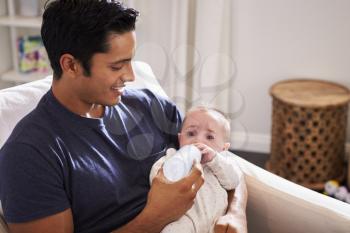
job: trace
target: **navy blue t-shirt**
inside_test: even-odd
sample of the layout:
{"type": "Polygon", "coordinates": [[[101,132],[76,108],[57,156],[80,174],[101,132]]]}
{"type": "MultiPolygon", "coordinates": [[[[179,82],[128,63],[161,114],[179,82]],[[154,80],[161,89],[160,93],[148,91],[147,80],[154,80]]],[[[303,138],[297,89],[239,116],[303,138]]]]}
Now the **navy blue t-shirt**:
{"type": "Polygon", "coordinates": [[[113,107],[105,107],[104,116],[100,119],[85,118],[71,112],[59,103],[51,90],[43,96],[36,108],[18,123],[11,135],[0,151],[0,196],[5,217],[8,222],[16,223],[29,221],[58,213],[68,208],[72,209],[75,232],[109,232],[120,227],[135,217],[145,206],[149,189],[149,172],[154,162],[163,155],[168,147],[178,146],[177,135],[182,120],[180,114],[175,105],[165,99],[155,95],[148,90],[125,90],[120,103],[113,107]]]}

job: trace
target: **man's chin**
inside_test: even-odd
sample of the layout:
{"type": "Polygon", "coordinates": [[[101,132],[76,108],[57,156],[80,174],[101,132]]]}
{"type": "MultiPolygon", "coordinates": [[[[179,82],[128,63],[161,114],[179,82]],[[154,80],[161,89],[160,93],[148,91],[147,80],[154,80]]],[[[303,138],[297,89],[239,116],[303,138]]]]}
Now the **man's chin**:
{"type": "Polygon", "coordinates": [[[106,106],[110,106],[111,107],[116,105],[120,103],[121,101],[121,97],[119,97],[115,99],[112,101],[108,101],[110,102],[103,104],[106,106]]]}

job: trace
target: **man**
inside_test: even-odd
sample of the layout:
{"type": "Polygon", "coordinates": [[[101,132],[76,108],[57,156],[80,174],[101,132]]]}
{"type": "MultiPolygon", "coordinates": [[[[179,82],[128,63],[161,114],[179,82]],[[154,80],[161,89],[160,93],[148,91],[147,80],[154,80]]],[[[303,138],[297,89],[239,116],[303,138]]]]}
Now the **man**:
{"type": "MultiPolygon", "coordinates": [[[[5,216],[11,232],[31,233],[114,232],[159,232],[167,224],[179,218],[191,207],[197,192],[203,183],[202,173],[199,165],[195,163],[189,176],[175,183],[170,183],[165,179],[161,169],[150,188],[148,181],[149,172],[154,162],[171,146],[177,146],[176,136],[181,123],[181,117],[176,107],[171,103],[147,90],[124,90],[125,82],[134,80],[131,62],[134,55],[136,39],[134,29],[138,12],[113,1],[107,0],[57,0],[49,3],[44,12],[41,33],[53,70],[54,79],[50,91],[44,95],[35,109],[18,123],[8,140],[0,151],[0,196],[5,216]]],[[[242,226],[241,221],[235,225],[234,218],[221,218],[218,225],[218,232],[230,225],[242,226]]],[[[232,214],[236,211],[235,207],[239,206],[239,212],[245,214],[240,205],[245,206],[244,194],[238,205],[232,205],[232,214]]]]}

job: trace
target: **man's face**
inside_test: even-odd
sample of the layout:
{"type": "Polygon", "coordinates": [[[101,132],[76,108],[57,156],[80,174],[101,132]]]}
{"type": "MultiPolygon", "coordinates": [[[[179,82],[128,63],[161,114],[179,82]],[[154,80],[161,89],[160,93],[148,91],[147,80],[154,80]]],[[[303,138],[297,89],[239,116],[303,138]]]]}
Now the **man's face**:
{"type": "Polygon", "coordinates": [[[188,113],[184,122],[179,138],[180,147],[191,144],[198,143],[203,143],[215,150],[219,152],[225,150],[225,139],[224,134],[225,130],[222,118],[217,114],[215,112],[209,111],[194,110],[194,111],[188,113]]]}
{"type": "Polygon", "coordinates": [[[134,56],[136,39],[134,31],[121,34],[112,34],[107,38],[107,42],[109,45],[109,49],[107,53],[98,53],[93,55],[91,59],[91,75],[87,78],[82,71],[81,75],[78,77],[79,83],[78,94],[83,102],[90,104],[100,104],[104,106],[111,106],[119,103],[126,81],[134,81],[134,75],[131,64],[131,60],[134,56]]]}

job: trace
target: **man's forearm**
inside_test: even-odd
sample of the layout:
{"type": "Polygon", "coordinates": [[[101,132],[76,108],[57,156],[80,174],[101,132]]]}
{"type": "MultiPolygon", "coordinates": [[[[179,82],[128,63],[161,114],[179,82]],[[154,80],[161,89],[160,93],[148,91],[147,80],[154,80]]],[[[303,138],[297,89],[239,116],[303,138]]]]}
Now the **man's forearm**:
{"type": "Polygon", "coordinates": [[[226,215],[227,217],[231,216],[229,222],[232,222],[228,225],[232,225],[237,233],[247,233],[248,231],[247,226],[246,209],[248,193],[247,194],[246,184],[244,178],[242,178],[239,184],[235,190],[231,191],[228,192],[228,206],[226,215]]]}
{"type": "Polygon", "coordinates": [[[159,233],[163,229],[166,224],[167,223],[162,223],[158,221],[152,215],[148,213],[144,210],[137,216],[131,221],[122,227],[118,229],[111,232],[112,233],[159,233]]]}
{"type": "Polygon", "coordinates": [[[228,191],[228,202],[227,213],[225,214],[231,214],[236,216],[239,215],[244,215],[245,217],[246,211],[246,204],[244,200],[241,199],[245,197],[243,197],[234,193],[237,191],[233,190],[230,190],[232,191],[228,191]]]}
{"type": "Polygon", "coordinates": [[[192,206],[197,193],[200,188],[204,183],[204,179],[202,175],[202,170],[200,164],[196,162],[193,166],[189,175],[176,182],[169,183],[164,176],[162,167],[159,171],[157,175],[153,178],[151,188],[148,194],[146,206],[145,207],[138,216],[137,216],[131,221],[122,227],[112,232],[113,233],[158,233],[169,223],[178,219],[186,213],[192,206]]]}
{"type": "Polygon", "coordinates": [[[228,196],[228,202],[227,213],[237,213],[242,212],[245,214],[246,209],[247,205],[247,199],[248,193],[247,193],[245,181],[242,181],[242,178],[241,181],[235,190],[232,190],[227,192],[228,196]]]}

